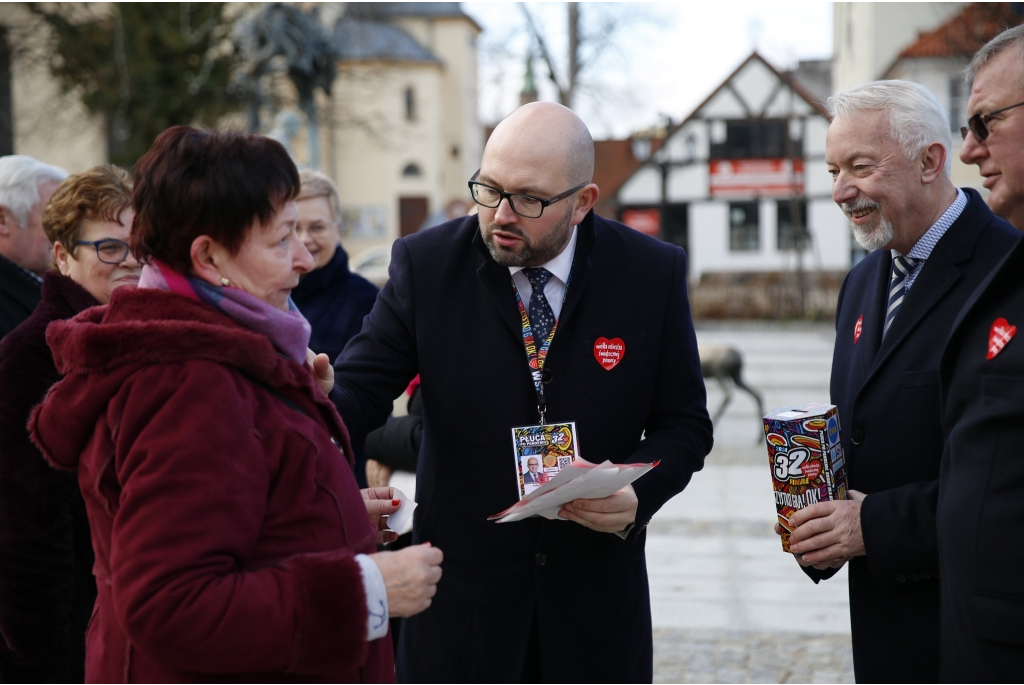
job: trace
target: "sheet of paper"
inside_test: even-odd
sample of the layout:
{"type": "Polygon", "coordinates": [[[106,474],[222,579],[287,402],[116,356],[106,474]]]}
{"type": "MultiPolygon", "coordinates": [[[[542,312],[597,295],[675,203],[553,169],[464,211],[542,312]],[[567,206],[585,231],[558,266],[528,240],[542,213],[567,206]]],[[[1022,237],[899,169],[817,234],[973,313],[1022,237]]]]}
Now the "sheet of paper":
{"type": "Polygon", "coordinates": [[[389,529],[397,533],[402,534],[411,530],[412,525],[413,513],[418,505],[412,498],[408,497],[398,488],[394,488],[394,498],[399,499],[401,503],[397,512],[388,516],[386,524],[389,529]]]}
{"type": "Polygon", "coordinates": [[[581,498],[590,499],[607,497],[633,482],[658,464],[614,464],[608,461],[595,465],[578,457],[571,466],[563,469],[555,478],[508,509],[489,518],[501,522],[510,522],[533,516],[543,516],[549,519],[558,519],[557,513],[565,503],[581,498]]]}

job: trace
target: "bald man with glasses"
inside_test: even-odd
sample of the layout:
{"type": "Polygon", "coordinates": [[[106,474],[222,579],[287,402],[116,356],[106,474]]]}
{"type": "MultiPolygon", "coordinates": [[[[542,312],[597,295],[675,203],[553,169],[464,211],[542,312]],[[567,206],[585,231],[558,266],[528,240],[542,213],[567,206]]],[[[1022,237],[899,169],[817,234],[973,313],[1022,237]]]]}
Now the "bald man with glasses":
{"type": "MultiPolygon", "coordinates": [[[[593,182],[593,143],[585,124],[570,110],[552,103],[533,103],[516,110],[497,127],[486,145],[480,169],[468,185],[480,213],[395,241],[389,280],[361,332],[339,356],[332,397],[354,436],[383,423],[394,399],[419,372],[424,402],[423,438],[418,465],[414,542],[429,542],[444,551],[444,574],[430,608],[401,628],[398,664],[400,682],[651,682],[653,675],[651,611],[645,557],[646,526],[655,511],[685,487],[711,448],[711,427],[686,291],[686,258],[684,250],[593,214],[600,190],[593,182]],[[523,460],[513,448],[513,428],[574,422],[581,457],[591,462],[662,463],[631,485],[606,498],[577,500],[561,509],[558,521],[540,518],[497,524],[486,519],[516,503],[524,486],[523,460]]],[[[318,374],[330,378],[322,357],[316,365],[318,374]]],[[[544,468],[555,467],[555,458],[544,453],[544,468]]]]}
{"type": "MultiPolygon", "coordinates": [[[[940,472],[937,523],[941,597],[941,679],[946,682],[1016,682],[1024,672],[1024,560],[1024,338],[1024,301],[1024,241],[1019,242],[976,290],[956,319],[940,367],[946,442],[940,472]]],[[[1019,230],[1024,229],[1024,25],[998,35],[977,53],[967,70],[971,87],[961,160],[978,165],[989,193],[988,201],[993,211],[1011,222],[1019,230]]]]}

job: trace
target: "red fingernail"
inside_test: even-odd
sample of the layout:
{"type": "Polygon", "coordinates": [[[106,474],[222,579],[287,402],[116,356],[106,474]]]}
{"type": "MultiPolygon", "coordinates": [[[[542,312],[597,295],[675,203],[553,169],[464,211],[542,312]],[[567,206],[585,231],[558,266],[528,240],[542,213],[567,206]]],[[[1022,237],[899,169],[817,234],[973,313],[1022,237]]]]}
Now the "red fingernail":
{"type": "Polygon", "coordinates": [[[391,502],[393,506],[398,506],[400,505],[400,501],[401,500],[395,499],[391,502]]]}

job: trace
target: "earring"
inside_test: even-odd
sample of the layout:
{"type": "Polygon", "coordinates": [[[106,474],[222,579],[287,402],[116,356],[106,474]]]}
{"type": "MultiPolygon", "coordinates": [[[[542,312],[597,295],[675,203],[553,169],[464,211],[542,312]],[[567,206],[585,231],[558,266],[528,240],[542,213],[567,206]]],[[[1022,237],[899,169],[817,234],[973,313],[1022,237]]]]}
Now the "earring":
{"type": "Polygon", "coordinates": [[[222,276],[221,276],[220,280],[221,284],[225,287],[230,286],[230,281],[226,278],[222,276]]]}

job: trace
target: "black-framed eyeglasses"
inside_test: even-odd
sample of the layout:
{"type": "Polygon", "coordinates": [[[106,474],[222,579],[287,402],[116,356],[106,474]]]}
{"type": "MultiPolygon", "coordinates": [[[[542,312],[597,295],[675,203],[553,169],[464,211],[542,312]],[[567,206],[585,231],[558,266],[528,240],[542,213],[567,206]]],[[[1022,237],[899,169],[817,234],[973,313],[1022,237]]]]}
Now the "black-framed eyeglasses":
{"type": "Polygon", "coordinates": [[[471,179],[468,184],[475,202],[480,205],[489,208],[498,208],[502,199],[506,199],[514,212],[525,218],[539,218],[546,207],[566,198],[589,184],[583,183],[569,190],[555,196],[546,199],[524,194],[509,193],[480,182],[471,179]]]}
{"type": "Polygon", "coordinates": [[[978,141],[983,141],[988,137],[989,133],[987,126],[987,121],[994,116],[1018,107],[1024,106],[1024,102],[1020,102],[987,114],[976,114],[968,119],[968,126],[960,128],[960,132],[963,139],[965,139],[968,132],[972,132],[978,141]]]}
{"type": "Polygon", "coordinates": [[[98,241],[88,241],[80,240],[75,242],[75,246],[82,245],[90,245],[95,248],[98,259],[102,262],[109,264],[120,264],[126,260],[130,250],[129,244],[116,239],[103,239],[98,241]]]}

